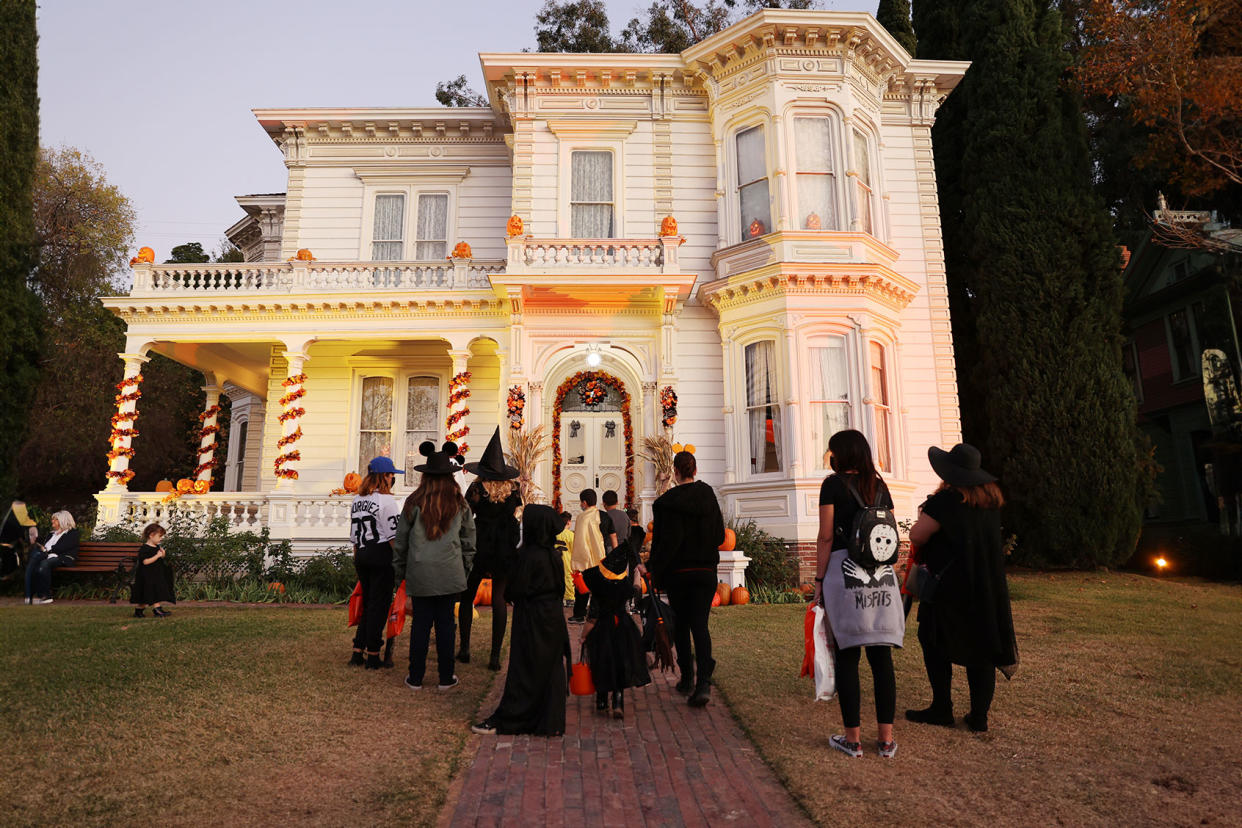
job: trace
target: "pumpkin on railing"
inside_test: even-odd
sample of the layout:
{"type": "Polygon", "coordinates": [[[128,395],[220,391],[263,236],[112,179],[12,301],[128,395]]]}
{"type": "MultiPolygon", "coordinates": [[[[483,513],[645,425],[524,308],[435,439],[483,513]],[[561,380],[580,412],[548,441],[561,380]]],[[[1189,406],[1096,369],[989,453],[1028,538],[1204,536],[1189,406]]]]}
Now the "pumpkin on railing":
{"type": "Polygon", "coordinates": [[[141,247],[136,257],[131,258],[130,263],[132,265],[140,263],[154,263],[154,251],[151,247],[141,247]]]}

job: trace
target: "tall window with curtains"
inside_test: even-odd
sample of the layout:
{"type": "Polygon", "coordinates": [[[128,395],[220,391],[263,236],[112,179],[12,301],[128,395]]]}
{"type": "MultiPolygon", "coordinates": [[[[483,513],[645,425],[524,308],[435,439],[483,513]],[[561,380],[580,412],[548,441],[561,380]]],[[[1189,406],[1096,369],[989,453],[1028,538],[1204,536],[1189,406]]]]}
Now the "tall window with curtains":
{"type": "Polygon", "coordinates": [[[447,256],[448,228],[448,195],[443,193],[436,194],[420,194],[417,201],[416,261],[441,261],[447,256]]]}
{"type": "Polygon", "coordinates": [[[359,464],[363,465],[376,456],[385,455],[391,456],[392,444],[393,398],[393,378],[376,376],[363,378],[359,442],[359,464]]]}
{"type": "Polygon", "coordinates": [[[833,434],[851,427],[851,397],[849,387],[849,362],[845,337],[833,336],[820,341],[810,348],[811,386],[811,405],[814,427],[817,432],[817,462],[822,463],[821,468],[828,468],[828,442],[833,434]]]}
{"type": "Polygon", "coordinates": [[[781,411],[779,406],[775,348],[775,342],[770,339],[749,344],[745,347],[746,399],[750,452],[750,468],[752,473],[780,472],[781,468],[781,411]]]}
{"type": "Polygon", "coordinates": [[[871,386],[875,424],[875,450],[877,467],[885,472],[892,471],[890,394],[889,389],[889,372],[886,360],[886,350],[880,343],[871,342],[869,346],[871,386]]]}
{"type": "Polygon", "coordinates": [[[738,185],[737,189],[741,223],[741,237],[743,241],[766,234],[771,230],[769,193],[764,134],[761,125],[740,131],[736,136],[736,146],[738,185]]]}
{"type": "Polygon", "coordinates": [[[857,192],[857,207],[861,231],[872,234],[874,229],[873,218],[873,192],[871,166],[871,153],[868,138],[863,132],[855,130],[853,134],[854,156],[854,164],[856,172],[857,192]]]}
{"type": "Polygon", "coordinates": [[[614,234],[613,160],[611,151],[573,151],[571,155],[571,236],[575,238],[611,238],[614,234]]]}
{"type": "Polygon", "coordinates": [[[799,117],[794,119],[797,199],[798,203],[797,227],[806,230],[837,230],[835,203],[836,181],[833,159],[830,120],[825,117],[799,117]]]}
{"type": "Polygon", "coordinates": [[[434,442],[438,439],[439,401],[439,381],[436,377],[416,376],[408,378],[407,389],[405,439],[405,466],[406,481],[412,484],[415,478],[414,466],[423,461],[417,450],[422,441],[429,440],[434,442]]]}
{"type": "Polygon", "coordinates": [[[233,432],[236,443],[236,457],[234,477],[234,490],[244,490],[245,482],[245,460],[247,448],[248,432],[248,419],[241,419],[236,425],[233,432]]]}
{"type": "Polygon", "coordinates": [[[375,197],[372,243],[372,261],[399,261],[403,258],[404,237],[403,233],[405,196],[400,194],[382,194],[375,197]]]}

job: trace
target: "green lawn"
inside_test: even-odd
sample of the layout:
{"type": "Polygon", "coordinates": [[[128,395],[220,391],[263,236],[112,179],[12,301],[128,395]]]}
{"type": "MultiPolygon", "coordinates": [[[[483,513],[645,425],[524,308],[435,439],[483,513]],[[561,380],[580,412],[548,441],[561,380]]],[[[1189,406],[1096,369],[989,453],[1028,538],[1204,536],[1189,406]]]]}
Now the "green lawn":
{"type": "MultiPolygon", "coordinates": [[[[838,704],[812,702],[811,679],[797,677],[802,655],[802,606],[753,606],[715,610],[712,617],[720,690],[760,751],[818,823],[1000,825],[1238,824],[1242,785],[1242,587],[1158,580],[1129,574],[1023,573],[1010,577],[1022,665],[1012,682],[999,677],[989,734],[906,724],[901,712],[930,701],[912,614],[905,649],[895,655],[898,685],[897,758],[889,763],[874,756],[874,715],[868,666],[862,666],[864,760],[851,760],[829,749],[827,737],[842,730],[838,704]]],[[[957,669],[954,682],[956,712],[960,717],[968,707],[964,672],[957,669]]]]}
{"type": "MultiPolygon", "coordinates": [[[[48,606],[0,605],[0,781],[0,825],[71,824],[101,825],[158,824],[430,824],[435,820],[452,776],[462,765],[468,726],[495,675],[485,669],[486,657],[458,667],[459,689],[441,695],[433,685],[416,694],[403,687],[407,634],[398,639],[397,668],[376,672],[347,667],[352,630],[346,632],[344,609],[282,607],[177,607],[171,619],[133,619],[127,606],[61,603],[48,606]]],[[[474,651],[485,654],[490,643],[490,623],[475,623],[474,651]]]]}

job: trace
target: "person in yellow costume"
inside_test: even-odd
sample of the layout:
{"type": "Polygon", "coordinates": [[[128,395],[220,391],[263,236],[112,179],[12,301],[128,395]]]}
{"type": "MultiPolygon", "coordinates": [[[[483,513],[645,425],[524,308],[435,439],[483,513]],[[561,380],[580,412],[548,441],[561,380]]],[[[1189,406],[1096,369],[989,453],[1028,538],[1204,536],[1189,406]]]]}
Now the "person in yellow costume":
{"type": "Polygon", "coordinates": [[[563,597],[566,602],[572,602],[575,598],[575,590],[572,575],[572,553],[574,542],[574,533],[571,527],[572,516],[568,511],[560,513],[559,518],[562,530],[556,535],[555,542],[556,549],[561,553],[564,565],[564,581],[565,585],[563,597]]]}

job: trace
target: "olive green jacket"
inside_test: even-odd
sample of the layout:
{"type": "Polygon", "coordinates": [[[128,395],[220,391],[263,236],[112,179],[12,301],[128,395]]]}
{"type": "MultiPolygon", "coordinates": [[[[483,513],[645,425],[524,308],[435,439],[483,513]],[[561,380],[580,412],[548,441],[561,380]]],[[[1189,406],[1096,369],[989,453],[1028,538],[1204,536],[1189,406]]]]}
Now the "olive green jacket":
{"type": "Polygon", "coordinates": [[[469,509],[464,507],[459,510],[445,533],[435,540],[427,539],[418,507],[413,506],[410,518],[403,511],[399,520],[394,545],[395,550],[393,564],[397,584],[405,580],[407,595],[414,597],[438,596],[463,592],[475,554],[476,534],[474,519],[469,509]]]}

